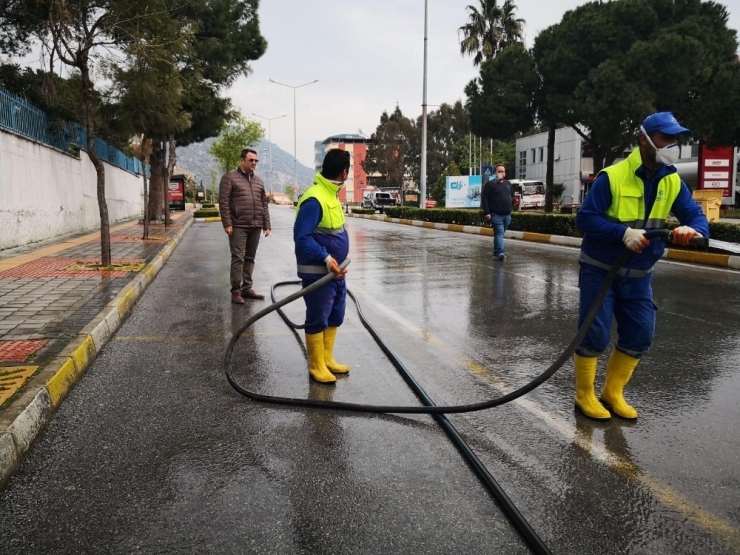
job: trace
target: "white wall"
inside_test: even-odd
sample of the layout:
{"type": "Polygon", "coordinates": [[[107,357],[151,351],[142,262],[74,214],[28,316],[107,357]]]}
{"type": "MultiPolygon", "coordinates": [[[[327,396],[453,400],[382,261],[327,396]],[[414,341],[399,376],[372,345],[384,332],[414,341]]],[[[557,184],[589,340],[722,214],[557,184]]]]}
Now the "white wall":
{"type": "MultiPolygon", "coordinates": [[[[556,129],[555,142],[554,183],[564,183],[565,189],[561,202],[566,203],[579,202],[581,177],[581,137],[570,127],[556,129]]],[[[526,175],[524,179],[545,181],[547,166],[547,132],[517,139],[515,160],[516,162],[515,175],[509,177],[520,178],[520,155],[522,151],[526,152],[526,175]],[[535,162],[532,161],[532,152],[534,148],[535,162]]]]}
{"type": "MultiPolygon", "coordinates": [[[[0,130],[0,250],[23,245],[71,233],[98,229],[100,224],[95,170],[86,153],[82,151],[79,159],[13,134],[0,130]]],[[[106,191],[109,219],[111,223],[143,214],[143,185],[141,177],[105,163],[106,191]]]]}

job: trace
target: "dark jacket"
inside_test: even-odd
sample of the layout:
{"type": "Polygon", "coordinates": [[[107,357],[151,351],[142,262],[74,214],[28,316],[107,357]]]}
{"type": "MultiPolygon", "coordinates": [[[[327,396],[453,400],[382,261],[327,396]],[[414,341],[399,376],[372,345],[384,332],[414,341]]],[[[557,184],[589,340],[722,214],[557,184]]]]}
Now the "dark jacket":
{"type": "Polygon", "coordinates": [[[260,228],[264,230],[271,229],[267,197],[262,179],[254,173],[250,176],[239,169],[223,174],[219,188],[219,207],[222,224],[224,228],[231,226],[241,228],[260,228]]]}
{"type": "Polygon", "coordinates": [[[494,214],[499,215],[509,215],[513,210],[513,200],[514,196],[513,187],[507,179],[499,183],[494,179],[488,181],[484,186],[481,195],[481,205],[484,215],[494,214]]]}

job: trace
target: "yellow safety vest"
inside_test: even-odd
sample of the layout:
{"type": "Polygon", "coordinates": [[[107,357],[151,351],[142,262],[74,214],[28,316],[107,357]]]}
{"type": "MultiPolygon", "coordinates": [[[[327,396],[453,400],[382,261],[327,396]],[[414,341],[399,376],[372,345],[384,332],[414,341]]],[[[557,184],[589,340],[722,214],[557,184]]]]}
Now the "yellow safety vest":
{"type": "Polygon", "coordinates": [[[648,219],[645,222],[645,205],[644,182],[635,174],[642,164],[639,146],[624,160],[606,168],[601,171],[608,175],[612,197],[612,204],[605,213],[609,219],[637,229],[645,228],[650,229],[663,228],[672,206],[681,189],[681,181],[676,171],[665,176],[659,181],[657,195],[648,219]]]}
{"type": "Polygon", "coordinates": [[[332,183],[320,174],[316,174],[314,183],[303,195],[298,203],[296,211],[296,217],[302,203],[308,199],[313,198],[317,199],[321,206],[322,210],[322,218],[319,223],[316,231],[320,233],[335,234],[344,230],[345,220],[341,205],[338,199],[338,186],[332,183]]]}

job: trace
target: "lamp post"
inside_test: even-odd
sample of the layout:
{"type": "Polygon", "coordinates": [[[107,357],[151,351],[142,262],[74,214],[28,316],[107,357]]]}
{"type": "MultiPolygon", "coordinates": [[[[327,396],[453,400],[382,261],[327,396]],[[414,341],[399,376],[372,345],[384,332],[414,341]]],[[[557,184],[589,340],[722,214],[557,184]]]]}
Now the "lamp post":
{"type": "Polygon", "coordinates": [[[287,116],[287,114],[271,118],[268,118],[255,113],[252,114],[255,116],[263,119],[268,122],[268,132],[269,154],[269,158],[270,170],[268,178],[270,189],[271,194],[274,193],[272,183],[273,171],[271,134],[271,121],[276,119],[280,119],[287,116]]]}
{"type": "Polygon", "coordinates": [[[422,115],[422,143],[420,177],[420,194],[421,199],[420,209],[426,209],[426,190],[427,168],[427,45],[428,41],[427,34],[428,20],[427,16],[428,10],[428,0],[425,0],[424,7],[424,33],[423,78],[423,92],[422,115]]]}
{"type": "Polygon", "coordinates": [[[293,201],[297,202],[297,192],[298,188],[297,179],[297,149],[296,147],[297,141],[296,106],[296,89],[319,82],[316,80],[296,86],[289,85],[272,80],[274,79],[269,79],[270,82],[293,89],[294,105],[294,178],[293,197],[293,201]]]}

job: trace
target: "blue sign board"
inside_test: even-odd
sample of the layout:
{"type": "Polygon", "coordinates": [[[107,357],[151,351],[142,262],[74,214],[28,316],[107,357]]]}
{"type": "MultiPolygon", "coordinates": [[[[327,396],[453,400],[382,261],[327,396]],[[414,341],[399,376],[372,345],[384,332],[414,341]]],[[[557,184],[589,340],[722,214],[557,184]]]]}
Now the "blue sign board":
{"type": "Polygon", "coordinates": [[[446,177],[446,201],[445,206],[449,208],[479,208],[481,199],[482,179],[482,175],[475,175],[471,176],[452,176],[446,177]]]}

